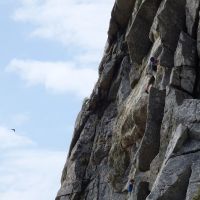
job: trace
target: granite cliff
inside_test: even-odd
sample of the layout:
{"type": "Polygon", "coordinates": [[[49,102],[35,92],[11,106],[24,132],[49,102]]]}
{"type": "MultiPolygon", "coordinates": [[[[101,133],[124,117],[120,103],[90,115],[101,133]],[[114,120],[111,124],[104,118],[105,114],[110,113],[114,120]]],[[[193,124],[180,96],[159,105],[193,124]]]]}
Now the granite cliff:
{"type": "Polygon", "coordinates": [[[89,99],[85,100],[76,121],[74,133],[66,163],[64,167],[61,182],[61,187],[55,200],[123,200],[127,199],[140,200],[200,200],[200,68],[199,64],[200,52],[200,23],[199,18],[200,0],[116,0],[112,11],[105,51],[99,67],[99,78],[89,99]],[[159,60],[154,84],[148,95],[145,91],[149,78],[148,72],[151,56],[159,60]],[[135,181],[132,197],[127,196],[127,183],[132,177],[135,181]]]}

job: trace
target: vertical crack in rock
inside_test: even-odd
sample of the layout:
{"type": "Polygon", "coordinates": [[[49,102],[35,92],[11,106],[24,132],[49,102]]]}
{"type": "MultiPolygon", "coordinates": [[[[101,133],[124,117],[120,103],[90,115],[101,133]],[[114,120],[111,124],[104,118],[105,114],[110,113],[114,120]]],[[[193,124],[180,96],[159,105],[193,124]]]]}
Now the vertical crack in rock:
{"type": "Polygon", "coordinates": [[[158,8],[160,4],[161,0],[144,0],[139,8],[139,10],[132,16],[130,28],[128,29],[127,36],[127,41],[129,48],[130,56],[133,62],[140,64],[142,63],[142,59],[147,55],[150,48],[152,44],[149,38],[149,34],[152,23],[155,16],[158,8]]]}
{"type": "Polygon", "coordinates": [[[159,152],[160,142],[160,131],[161,123],[163,118],[165,101],[165,91],[160,91],[156,89],[152,88],[152,89],[150,93],[148,107],[148,112],[147,117],[146,128],[145,133],[141,142],[141,145],[139,149],[138,158],[138,167],[141,171],[145,171],[149,170],[151,161],[152,161],[159,152]]]}
{"type": "Polygon", "coordinates": [[[200,3],[199,0],[195,0],[191,1],[190,0],[186,0],[186,23],[188,34],[194,38],[198,37],[197,36],[197,30],[199,18],[200,3]]]}
{"type": "Polygon", "coordinates": [[[138,186],[136,194],[137,196],[137,200],[145,200],[146,198],[149,194],[150,193],[149,188],[149,183],[147,182],[140,182],[138,186]]]}

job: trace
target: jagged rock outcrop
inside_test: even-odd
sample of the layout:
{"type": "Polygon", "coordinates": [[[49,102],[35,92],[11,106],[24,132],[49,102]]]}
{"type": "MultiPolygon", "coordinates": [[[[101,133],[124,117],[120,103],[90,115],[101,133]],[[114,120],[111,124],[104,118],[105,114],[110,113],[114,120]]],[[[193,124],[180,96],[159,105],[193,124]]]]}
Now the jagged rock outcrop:
{"type": "Polygon", "coordinates": [[[112,11],[106,48],[99,69],[99,78],[89,99],[85,100],[75,123],[74,135],[71,144],[68,156],[61,179],[61,187],[55,200],[146,200],[200,200],[200,66],[199,62],[200,54],[200,22],[199,18],[200,0],[116,0],[112,11]],[[152,56],[159,60],[155,77],[155,81],[148,95],[145,91],[151,75],[149,72],[150,60],[152,56]],[[128,198],[127,189],[128,182],[132,177],[135,181],[133,194],[128,198]]]}

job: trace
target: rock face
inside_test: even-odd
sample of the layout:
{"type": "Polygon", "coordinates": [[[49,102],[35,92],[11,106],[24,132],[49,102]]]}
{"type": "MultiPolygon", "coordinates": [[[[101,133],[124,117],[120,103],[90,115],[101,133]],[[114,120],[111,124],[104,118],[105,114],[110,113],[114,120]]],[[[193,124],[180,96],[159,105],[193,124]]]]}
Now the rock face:
{"type": "Polygon", "coordinates": [[[84,102],[75,124],[74,134],[66,163],[64,167],[61,182],[61,187],[55,200],[148,200],[200,200],[200,65],[199,61],[200,55],[200,22],[199,18],[200,0],[116,0],[112,11],[108,35],[107,45],[99,69],[99,78],[89,99],[84,102]],[[145,91],[149,80],[152,75],[148,73],[150,64],[150,58],[153,56],[159,60],[157,71],[154,75],[155,80],[148,95],[145,91]],[[128,181],[133,178],[135,180],[133,192],[129,197],[127,190],[128,181]]]}

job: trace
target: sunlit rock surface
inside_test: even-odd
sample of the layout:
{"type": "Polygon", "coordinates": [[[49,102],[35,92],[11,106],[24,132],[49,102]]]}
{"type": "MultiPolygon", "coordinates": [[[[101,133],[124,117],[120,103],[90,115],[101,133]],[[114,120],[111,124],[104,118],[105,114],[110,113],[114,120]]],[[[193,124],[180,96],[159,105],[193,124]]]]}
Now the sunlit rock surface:
{"type": "Polygon", "coordinates": [[[200,49],[200,23],[199,18],[200,0],[116,0],[111,15],[107,44],[99,69],[99,78],[89,99],[85,100],[75,123],[74,135],[71,144],[67,160],[63,170],[61,181],[61,187],[55,200],[178,200],[200,200],[200,67],[199,63],[200,49]],[[149,93],[145,92],[149,79],[149,59],[153,56],[159,60],[154,84],[149,93]],[[131,178],[135,179],[134,189],[132,195],[128,197],[127,188],[128,182],[131,178]]]}

